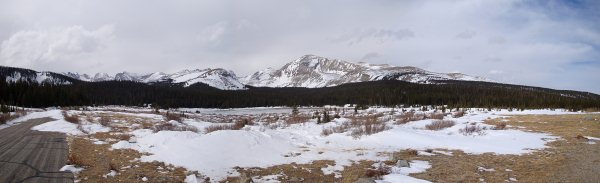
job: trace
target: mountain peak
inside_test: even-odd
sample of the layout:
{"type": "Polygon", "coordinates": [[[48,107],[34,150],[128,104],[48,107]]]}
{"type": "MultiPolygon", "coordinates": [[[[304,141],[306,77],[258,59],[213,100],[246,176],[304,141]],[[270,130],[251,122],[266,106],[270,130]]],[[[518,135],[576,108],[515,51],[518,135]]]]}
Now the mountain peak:
{"type": "Polygon", "coordinates": [[[334,86],[346,83],[382,80],[400,80],[417,83],[430,83],[442,80],[458,80],[481,81],[488,81],[482,78],[470,76],[458,73],[451,73],[447,74],[431,72],[415,67],[408,66],[404,67],[393,66],[388,64],[384,64],[354,63],[337,59],[331,59],[310,54],[306,54],[291,62],[286,64],[281,68],[276,70],[268,69],[254,73],[241,79],[246,85],[266,87],[323,87],[334,86]]]}

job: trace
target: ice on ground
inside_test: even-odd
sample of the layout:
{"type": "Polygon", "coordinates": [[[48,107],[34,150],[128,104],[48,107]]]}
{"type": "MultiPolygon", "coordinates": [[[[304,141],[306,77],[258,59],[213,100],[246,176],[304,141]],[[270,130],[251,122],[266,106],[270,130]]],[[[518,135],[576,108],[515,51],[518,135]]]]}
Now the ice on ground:
{"type": "Polygon", "coordinates": [[[100,132],[109,132],[111,129],[108,127],[103,126],[97,123],[83,122],[81,122],[81,128],[85,133],[90,134],[94,134],[100,132]]]}
{"type": "Polygon", "coordinates": [[[429,183],[429,181],[418,179],[408,176],[409,174],[425,172],[427,169],[431,168],[431,165],[426,161],[415,160],[410,162],[411,167],[392,167],[391,173],[389,175],[385,175],[382,180],[378,180],[375,182],[382,183],[394,183],[398,182],[407,183],[429,183]]]}
{"type": "Polygon", "coordinates": [[[61,119],[54,121],[49,122],[38,125],[31,128],[33,130],[51,132],[59,132],[64,133],[70,135],[84,135],[85,133],[79,130],[77,124],[75,124],[68,122],[61,118],[61,119]]]}
{"type": "Polygon", "coordinates": [[[198,182],[197,178],[195,174],[193,174],[186,176],[186,177],[184,181],[186,183],[196,183],[198,182]]]}
{"type": "Polygon", "coordinates": [[[492,172],[496,170],[492,168],[491,168],[478,167],[478,171],[483,172],[492,172]]]}
{"type": "Polygon", "coordinates": [[[0,129],[9,128],[7,127],[13,126],[32,119],[43,118],[48,117],[56,119],[62,118],[62,115],[60,110],[50,110],[46,111],[41,111],[28,113],[27,115],[23,116],[20,117],[7,122],[4,124],[0,125],[0,129]]]}
{"type": "Polygon", "coordinates": [[[62,167],[59,171],[66,171],[71,172],[75,174],[76,174],[84,170],[84,168],[78,167],[77,167],[74,165],[66,165],[62,167]]]}
{"type": "Polygon", "coordinates": [[[110,172],[102,176],[105,178],[112,177],[113,177],[117,175],[117,172],[114,170],[110,170],[110,172]]]}

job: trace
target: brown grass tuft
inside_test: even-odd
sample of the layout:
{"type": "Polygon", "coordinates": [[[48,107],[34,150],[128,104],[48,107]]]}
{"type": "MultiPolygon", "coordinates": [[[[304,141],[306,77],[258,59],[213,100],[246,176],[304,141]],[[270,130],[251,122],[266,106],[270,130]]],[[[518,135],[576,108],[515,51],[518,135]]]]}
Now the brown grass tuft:
{"type": "Polygon", "coordinates": [[[77,124],[80,122],[79,117],[76,115],[70,115],[66,112],[68,111],[62,111],[62,115],[63,115],[65,121],[72,123],[77,124]]]}
{"type": "Polygon", "coordinates": [[[463,117],[466,113],[467,112],[460,110],[462,111],[458,111],[453,114],[453,117],[456,118],[463,117]]]}
{"type": "Polygon", "coordinates": [[[442,113],[431,113],[429,116],[430,119],[437,119],[442,120],[444,118],[444,114],[442,113]]]}
{"type": "Polygon", "coordinates": [[[467,136],[468,135],[472,135],[476,134],[481,135],[485,134],[484,128],[478,125],[466,125],[465,128],[459,129],[459,133],[460,133],[467,136]]]}
{"type": "Polygon", "coordinates": [[[493,126],[493,130],[502,130],[506,129],[507,125],[506,123],[500,122],[501,123],[496,123],[494,127],[493,126]]]}
{"type": "Polygon", "coordinates": [[[181,126],[174,125],[170,123],[161,123],[154,126],[154,131],[155,133],[161,131],[189,131],[197,133],[198,131],[198,129],[197,128],[193,126],[189,126],[185,125],[181,126]]]}
{"type": "Polygon", "coordinates": [[[99,122],[102,125],[107,127],[110,126],[111,122],[111,121],[110,117],[106,116],[101,116],[99,122]]]}
{"type": "Polygon", "coordinates": [[[426,129],[430,130],[434,130],[435,131],[440,130],[451,127],[455,125],[455,122],[451,120],[435,120],[430,124],[426,125],[426,129]]]}

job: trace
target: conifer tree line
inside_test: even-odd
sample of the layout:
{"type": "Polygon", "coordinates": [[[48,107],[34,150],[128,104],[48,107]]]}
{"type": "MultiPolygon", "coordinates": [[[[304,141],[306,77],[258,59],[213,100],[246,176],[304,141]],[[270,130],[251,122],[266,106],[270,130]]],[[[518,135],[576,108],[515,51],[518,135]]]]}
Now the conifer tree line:
{"type": "Polygon", "coordinates": [[[238,107],[281,106],[313,106],[355,104],[361,106],[432,105],[446,105],[450,108],[478,107],[483,108],[563,108],[575,110],[580,110],[588,108],[600,108],[600,95],[584,92],[556,90],[534,87],[482,82],[460,81],[444,81],[438,84],[418,84],[394,80],[377,81],[345,84],[336,87],[316,88],[269,88],[251,87],[247,90],[220,90],[204,84],[197,84],[187,87],[169,84],[149,84],[126,81],[84,82],[75,82],[69,85],[39,84],[35,82],[0,82],[0,104],[28,107],[116,105],[140,106],[151,104],[165,108],[182,107],[229,108],[238,107]]]}

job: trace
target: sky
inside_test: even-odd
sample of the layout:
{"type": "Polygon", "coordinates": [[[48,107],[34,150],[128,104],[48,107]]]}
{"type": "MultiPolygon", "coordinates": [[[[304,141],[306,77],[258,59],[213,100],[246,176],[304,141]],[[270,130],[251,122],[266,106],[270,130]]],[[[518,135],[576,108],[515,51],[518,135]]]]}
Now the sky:
{"type": "Polygon", "coordinates": [[[450,1],[408,0],[307,0],[303,1],[271,0],[238,1],[224,0],[205,1],[179,0],[161,1],[155,0],[0,0],[0,65],[58,72],[75,72],[91,74],[99,72],[114,73],[125,71],[141,73],[162,72],[174,72],[185,69],[224,68],[243,76],[269,67],[278,68],[306,54],[311,54],[354,62],[414,66],[436,72],[457,72],[484,77],[500,82],[600,93],[600,1],[590,0],[559,1],[553,0],[454,0],[450,1]]]}

